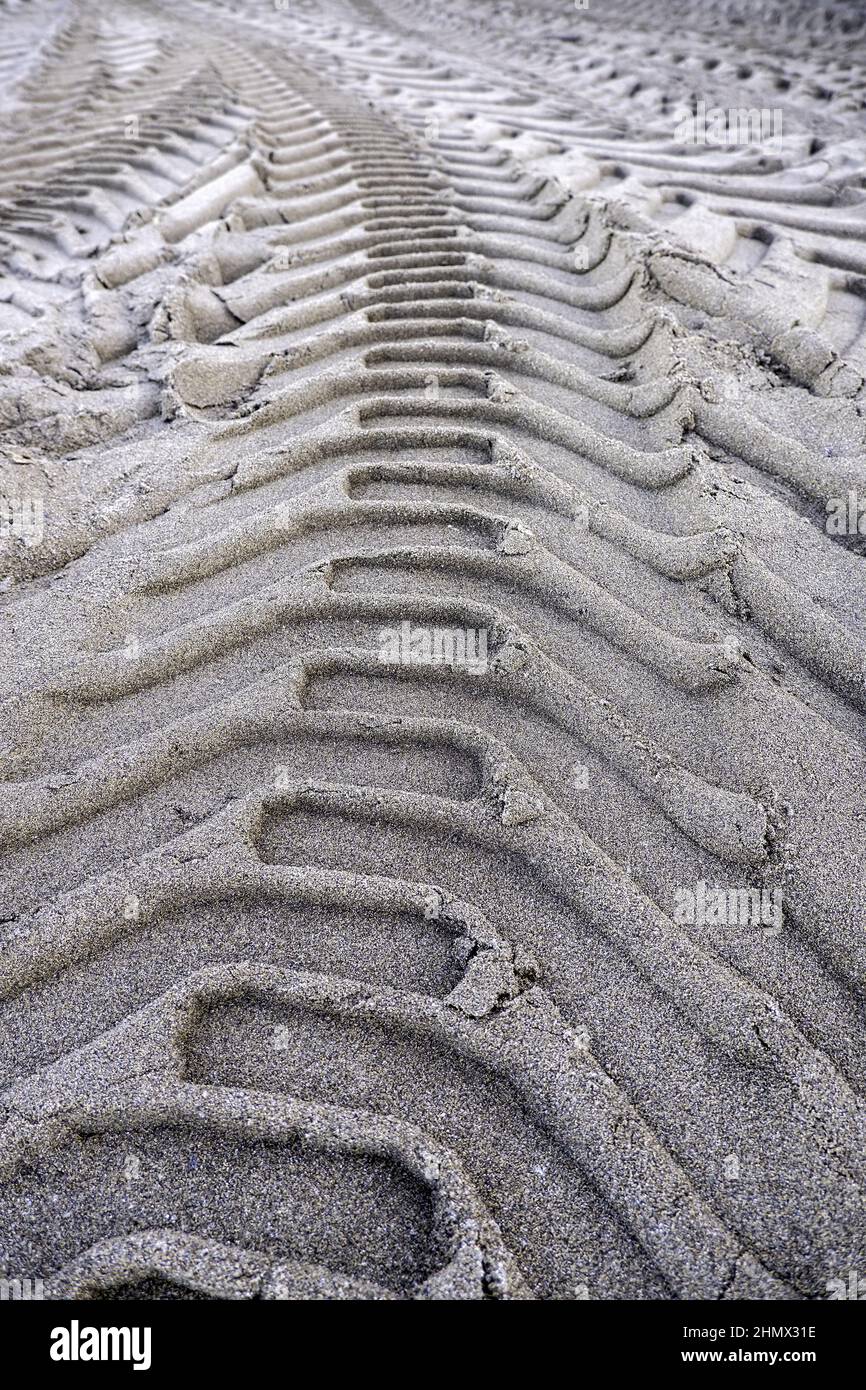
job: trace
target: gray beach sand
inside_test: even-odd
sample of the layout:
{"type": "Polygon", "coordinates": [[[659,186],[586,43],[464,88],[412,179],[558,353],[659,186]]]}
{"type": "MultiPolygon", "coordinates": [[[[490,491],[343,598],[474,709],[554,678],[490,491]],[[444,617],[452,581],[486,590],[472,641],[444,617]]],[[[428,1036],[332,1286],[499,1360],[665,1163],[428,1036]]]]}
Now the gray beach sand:
{"type": "Polygon", "coordinates": [[[47,1298],[492,1299],[822,1299],[866,1264],[866,933],[866,623],[864,10],[857,4],[513,3],[413,0],[366,2],[3,0],[0,4],[0,1193],[0,1280],[41,1280],[47,1298]]]}

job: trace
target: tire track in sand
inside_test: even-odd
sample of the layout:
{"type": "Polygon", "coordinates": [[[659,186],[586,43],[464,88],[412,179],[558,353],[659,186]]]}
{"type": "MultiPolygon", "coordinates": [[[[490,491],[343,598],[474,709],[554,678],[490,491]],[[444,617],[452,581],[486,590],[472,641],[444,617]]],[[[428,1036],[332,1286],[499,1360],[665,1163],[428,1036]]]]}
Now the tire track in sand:
{"type": "MultiPolygon", "coordinates": [[[[83,480],[101,458],[102,514],[90,521],[57,509],[51,553],[9,557],[2,838],[3,1231],[15,1274],[45,1276],[50,1296],[712,1298],[817,1296],[859,1244],[863,1175],[861,866],[855,853],[865,670],[855,551],[824,534],[818,508],[858,476],[855,447],[834,457],[719,392],[719,344],[681,316],[675,224],[651,227],[645,193],[690,190],[716,219],[743,218],[744,179],[767,205],[819,207],[756,162],[725,173],[657,147],[616,144],[617,163],[641,170],[640,215],[602,182],[589,198],[527,161],[525,142],[447,115],[472,99],[488,121],[570,141],[603,171],[613,138],[538,94],[535,74],[492,81],[423,53],[406,5],[399,40],[382,33],[384,7],[334,17],[200,5],[180,26],[164,9],[126,6],[92,58],[151,102],[158,139],[174,131],[172,55],[195,34],[204,76],[193,100],[200,123],[220,112],[226,147],[144,199],[154,215],[104,222],[107,182],[88,155],[98,124],[45,148],[45,178],[84,180],[101,303],[141,315],[121,360],[145,362],[157,414],[72,458],[83,480]],[[784,898],[779,935],[676,920],[677,893],[702,881],[784,898]],[[404,631],[484,634],[475,670],[454,655],[394,665],[383,643],[404,631]],[[83,1217],[59,1232],[50,1212],[59,1197],[83,1217]]],[[[748,289],[757,262],[738,278],[748,348],[785,358],[773,305],[748,289]]],[[[856,400],[855,364],[835,358],[781,391],[856,400]]],[[[95,14],[82,4],[59,32],[58,51],[92,48],[95,14]]],[[[12,159],[8,224],[26,237],[12,159]]],[[[743,356],[756,397],[770,367],[743,356]]]]}

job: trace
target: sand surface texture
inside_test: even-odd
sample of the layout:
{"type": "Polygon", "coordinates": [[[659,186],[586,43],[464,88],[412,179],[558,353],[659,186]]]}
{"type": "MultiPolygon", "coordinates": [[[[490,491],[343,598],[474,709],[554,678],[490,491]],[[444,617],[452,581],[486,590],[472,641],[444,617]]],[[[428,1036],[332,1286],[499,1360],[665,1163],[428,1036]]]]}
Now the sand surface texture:
{"type": "Polygon", "coordinates": [[[0,68],[0,1278],[43,1281],[47,1297],[455,1299],[819,1299],[866,1264],[865,976],[866,632],[864,417],[866,358],[866,13],[859,4],[481,0],[290,1],[1,0],[0,68]]]}

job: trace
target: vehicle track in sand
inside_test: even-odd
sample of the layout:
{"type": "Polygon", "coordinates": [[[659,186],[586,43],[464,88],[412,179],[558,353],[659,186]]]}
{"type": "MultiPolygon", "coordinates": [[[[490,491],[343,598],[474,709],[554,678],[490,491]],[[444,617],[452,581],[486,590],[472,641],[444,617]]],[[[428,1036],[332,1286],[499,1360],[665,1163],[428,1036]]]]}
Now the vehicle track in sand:
{"type": "Polygon", "coordinates": [[[42,544],[0,543],[3,648],[0,953],[0,1246],[7,1276],[44,1278],[49,1297],[816,1298],[863,1259],[866,1170],[862,804],[866,678],[862,536],[827,534],[827,501],[864,488],[862,67],[851,6],[831,6],[819,32],[800,6],[742,29],[734,3],[708,25],[699,6],[653,7],[653,84],[637,76],[648,38],[615,4],[600,19],[567,6],[422,4],[165,5],[4,5],[10,35],[0,174],[0,442],[4,496],[45,498],[42,544]],[[689,148],[673,139],[673,108],[695,95],[722,106],[782,104],[783,136],[744,150],[689,148]],[[688,924],[676,907],[701,882],[784,904],[784,924],[688,924]],[[477,659],[390,660],[388,651],[406,631],[481,635],[477,659]]]}

